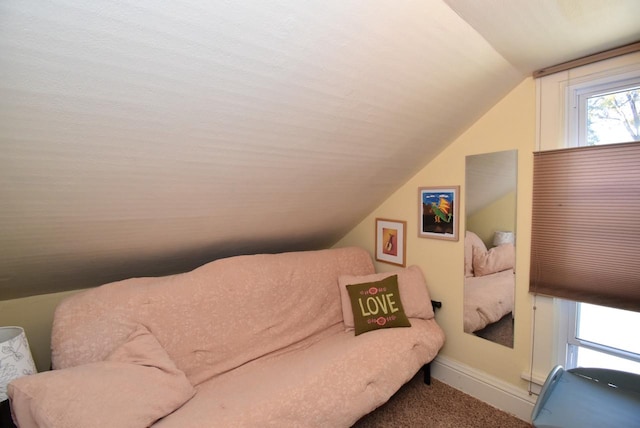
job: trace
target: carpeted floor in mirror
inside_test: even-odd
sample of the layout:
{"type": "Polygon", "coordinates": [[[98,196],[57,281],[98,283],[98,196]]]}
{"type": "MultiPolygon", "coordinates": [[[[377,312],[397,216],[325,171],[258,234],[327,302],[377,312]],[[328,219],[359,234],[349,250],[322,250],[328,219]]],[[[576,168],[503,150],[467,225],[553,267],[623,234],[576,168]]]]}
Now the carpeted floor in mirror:
{"type": "Polygon", "coordinates": [[[433,378],[431,386],[425,385],[423,379],[422,370],[414,378],[405,385],[384,405],[365,416],[356,423],[352,428],[501,428],[531,428],[532,425],[461,392],[433,378]]]}
{"type": "Polygon", "coordinates": [[[485,327],[484,329],[474,332],[475,335],[507,347],[513,348],[514,332],[514,321],[511,312],[498,321],[485,327]]]}

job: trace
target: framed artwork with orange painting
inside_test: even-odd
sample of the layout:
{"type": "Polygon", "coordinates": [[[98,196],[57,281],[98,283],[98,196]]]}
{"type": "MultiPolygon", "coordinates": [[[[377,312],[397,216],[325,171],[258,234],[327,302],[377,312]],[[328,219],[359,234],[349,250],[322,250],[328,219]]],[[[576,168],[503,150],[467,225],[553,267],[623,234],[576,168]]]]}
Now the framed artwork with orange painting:
{"type": "Polygon", "coordinates": [[[458,206],[460,186],[450,186],[446,187],[419,187],[419,223],[418,236],[420,237],[458,241],[458,206]]]}
{"type": "Polygon", "coordinates": [[[393,220],[376,218],[376,246],[375,257],[377,261],[383,262],[404,267],[406,263],[406,259],[405,255],[406,249],[406,221],[393,220]]]}

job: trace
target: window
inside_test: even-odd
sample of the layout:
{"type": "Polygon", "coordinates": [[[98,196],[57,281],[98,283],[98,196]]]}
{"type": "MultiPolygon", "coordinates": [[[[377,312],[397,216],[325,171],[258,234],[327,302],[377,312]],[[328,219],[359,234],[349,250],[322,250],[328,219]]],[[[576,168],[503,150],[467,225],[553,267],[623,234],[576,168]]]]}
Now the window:
{"type": "Polygon", "coordinates": [[[640,313],[584,303],[568,302],[569,318],[566,361],[564,365],[569,368],[576,367],[600,367],[616,369],[640,374],[640,338],[635,331],[635,326],[640,325],[640,313]]]}
{"type": "MultiPolygon", "coordinates": [[[[640,74],[633,77],[615,81],[605,79],[584,82],[569,88],[570,102],[568,116],[568,145],[575,146],[596,145],[640,141],[640,74]]],[[[569,302],[566,306],[568,310],[569,321],[567,327],[567,350],[564,365],[569,368],[580,366],[587,367],[601,367],[640,373],[640,337],[635,329],[640,325],[640,313],[577,302],[569,302]]]]}

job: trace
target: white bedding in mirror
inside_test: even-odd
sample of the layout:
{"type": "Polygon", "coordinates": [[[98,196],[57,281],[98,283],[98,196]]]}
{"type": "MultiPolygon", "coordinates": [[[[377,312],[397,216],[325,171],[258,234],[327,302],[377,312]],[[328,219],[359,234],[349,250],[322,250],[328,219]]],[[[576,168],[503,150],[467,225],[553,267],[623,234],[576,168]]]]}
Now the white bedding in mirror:
{"type": "Polygon", "coordinates": [[[513,312],[514,304],[515,275],[513,269],[508,269],[491,275],[466,277],[464,284],[464,331],[468,333],[472,333],[481,329],[492,323],[497,321],[506,315],[513,312]]]}

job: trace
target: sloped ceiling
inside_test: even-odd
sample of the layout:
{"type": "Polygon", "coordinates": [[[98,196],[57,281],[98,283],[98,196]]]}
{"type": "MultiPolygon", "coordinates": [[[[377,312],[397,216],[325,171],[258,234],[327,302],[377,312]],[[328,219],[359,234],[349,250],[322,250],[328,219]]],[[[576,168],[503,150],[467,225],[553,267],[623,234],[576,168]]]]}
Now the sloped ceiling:
{"type": "Polygon", "coordinates": [[[636,18],[640,13],[638,1],[422,1],[205,1],[201,0],[90,2],[79,0],[2,0],[0,8],[0,300],[86,287],[133,276],[158,275],[186,271],[212,259],[236,254],[321,248],[330,246],[445,147],[533,70],[640,39],[636,18]]]}

